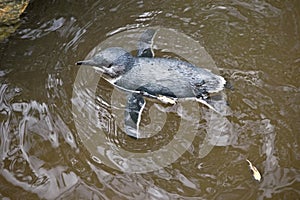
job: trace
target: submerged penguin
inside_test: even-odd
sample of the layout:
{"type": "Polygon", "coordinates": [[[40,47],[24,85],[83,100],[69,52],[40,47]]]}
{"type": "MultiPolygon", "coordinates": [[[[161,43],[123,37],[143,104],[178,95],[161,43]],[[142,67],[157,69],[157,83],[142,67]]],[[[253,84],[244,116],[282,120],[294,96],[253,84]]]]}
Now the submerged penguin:
{"type": "Polygon", "coordinates": [[[226,82],[224,78],[209,71],[209,70],[198,67],[190,63],[176,59],[166,58],[155,58],[152,46],[153,39],[157,30],[149,29],[142,34],[138,47],[137,57],[132,56],[129,52],[119,47],[111,47],[98,52],[97,54],[88,60],[78,61],[76,65],[85,65],[92,66],[103,73],[105,79],[118,88],[131,92],[131,96],[127,99],[127,108],[125,112],[125,130],[128,135],[135,138],[139,138],[139,125],[143,109],[145,105],[144,97],[154,98],[165,103],[175,104],[178,99],[185,98],[191,98],[206,105],[217,112],[214,107],[210,104],[210,94],[219,92],[223,89],[226,82]]]}

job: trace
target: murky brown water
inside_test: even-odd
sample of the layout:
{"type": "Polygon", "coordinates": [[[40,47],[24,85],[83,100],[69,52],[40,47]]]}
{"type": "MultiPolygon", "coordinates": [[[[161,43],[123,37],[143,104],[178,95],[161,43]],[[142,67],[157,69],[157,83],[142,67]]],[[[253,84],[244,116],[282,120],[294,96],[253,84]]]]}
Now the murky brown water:
{"type": "MultiPolygon", "coordinates": [[[[300,199],[300,150],[299,146],[300,120],[300,5],[298,1],[241,1],[233,0],[226,3],[198,1],[191,2],[173,1],[156,2],[152,1],[106,1],[81,1],[77,3],[60,1],[32,1],[22,18],[23,22],[17,32],[0,44],[0,120],[1,136],[0,153],[1,157],[0,196],[14,199],[219,199],[300,199]],[[160,110],[153,117],[153,109],[161,110],[169,108],[159,103],[149,100],[145,111],[154,118],[144,117],[142,123],[151,125],[150,129],[160,128],[159,133],[150,139],[135,140],[126,136],[119,126],[119,117],[113,114],[119,110],[123,114],[124,104],[120,101],[113,105],[110,99],[112,94],[122,98],[123,93],[114,93],[113,87],[101,80],[97,86],[97,97],[94,103],[89,100],[91,89],[82,82],[78,84],[81,88],[75,84],[80,70],[74,63],[84,58],[98,44],[126,31],[148,26],[158,26],[172,29],[188,36],[203,46],[215,62],[220,72],[233,86],[234,90],[226,89],[225,92],[231,113],[220,121],[212,117],[213,113],[202,105],[186,102],[192,106],[186,108],[182,116],[176,112],[168,112],[164,116],[160,110]],[[191,144],[181,156],[172,163],[159,169],[142,173],[126,173],[107,165],[104,159],[114,160],[112,152],[118,152],[119,166],[126,167],[124,163],[132,158],[121,155],[123,150],[131,152],[155,152],[177,138],[173,134],[179,131],[184,119],[191,126],[184,126],[182,130],[196,133],[191,144]],[[212,144],[213,139],[208,140],[213,147],[208,153],[202,151],[206,134],[219,131],[228,132],[230,137],[212,144]],[[84,140],[89,134],[96,135],[97,140],[86,140],[99,143],[97,151],[102,152],[103,160],[98,158],[84,140]],[[259,182],[254,180],[245,159],[251,160],[261,173],[263,179],[259,182]],[[92,128],[93,122],[103,129],[102,133],[92,128]],[[83,109],[80,117],[73,109],[83,109]],[[87,121],[77,121],[83,116],[87,121]],[[97,108],[97,113],[92,113],[97,108]]],[[[160,162],[164,162],[167,157],[162,156],[160,162]]],[[[182,146],[173,146],[174,151],[182,146]]]]}

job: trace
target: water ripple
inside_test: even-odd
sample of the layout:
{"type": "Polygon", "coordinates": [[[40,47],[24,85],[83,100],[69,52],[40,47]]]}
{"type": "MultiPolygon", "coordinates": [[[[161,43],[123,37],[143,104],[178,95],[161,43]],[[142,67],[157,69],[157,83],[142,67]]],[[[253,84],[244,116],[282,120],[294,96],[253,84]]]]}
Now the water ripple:
{"type": "MultiPolygon", "coordinates": [[[[294,1],[249,1],[233,0],[228,2],[222,1],[166,1],[160,2],[133,0],[124,2],[117,0],[113,1],[80,1],[71,3],[60,1],[32,1],[22,17],[22,23],[17,32],[0,44],[0,133],[0,148],[1,198],[17,199],[21,197],[33,199],[225,199],[299,199],[299,162],[300,158],[299,131],[300,88],[298,79],[300,57],[299,4],[294,1]],[[73,65],[78,59],[82,59],[95,45],[125,31],[151,26],[172,27],[188,35],[206,48],[221,70],[221,74],[235,87],[225,91],[231,111],[224,119],[220,120],[204,108],[200,109],[201,119],[193,122],[194,116],[182,110],[170,111],[158,103],[149,101],[145,112],[151,116],[142,118],[142,124],[161,133],[148,140],[136,140],[128,138],[120,128],[117,113],[124,113],[125,105],[121,101],[112,103],[110,99],[112,88],[101,80],[98,84],[98,95],[94,104],[90,100],[92,92],[89,85],[83,88],[72,87],[78,68],[73,65]],[[122,149],[134,152],[146,152],[152,149],[158,149],[169,142],[173,132],[177,131],[181,118],[187,119],[197,133],[191,146],[176,162],[156,171],[142,174],[133,174],[121,173],[105,165],[103,160],[90,154],[79,136],[73,121],[78,118],[71,108],[73,104],[80,112],[87,111],[81,115],[90,121],[85,132],[98,133],[89,126],[94,123],[104,132],[102,140],[115,151],[106,151],[105,146],[99,145],[97,151],[104,155],[124,168],[128,167],[128,159],[114,153],[122,149]],[[253,180],[245,159],[250,159],[262,174],[262,182],[253,180]],[[207,154],[203,147],[204,140],[209,145],[218,145],[207,154]],[[167,120],[166,126],[161,126],[161,121],[167,120]],[[73,88],[77,96],[71,98],[73,88]],[[205,140],[207,132],[212,134],[205,140]]],[[[179,37],[168,36],[157,56],[178,57],[168,53],[184,46],[166,47],[177,43],[179,37]]],[[[122,37],[106,45],[136,45],[134,33],[127,41],[122,37]]],[[[201,54],[190,49],[189,58],[197,62],[201,54]]],[[[207,63],[203,62],[200,66],[209,67],[207,63]]],[[[162,163],[168,160],[160,157],[162,163]]]]}

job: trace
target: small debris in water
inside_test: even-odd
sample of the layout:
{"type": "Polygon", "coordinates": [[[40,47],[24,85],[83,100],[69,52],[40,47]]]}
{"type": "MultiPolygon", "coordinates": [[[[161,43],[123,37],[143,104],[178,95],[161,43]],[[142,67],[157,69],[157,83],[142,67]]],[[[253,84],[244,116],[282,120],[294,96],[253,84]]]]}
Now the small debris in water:
{"type": "Polygon", "coordinates": [[[172,104],[176,104],[176,100],[172,98],[161,95],[159,95],[157,99],[163,102],[164,103],[172,104]]]}
{"type": "Polygon", "coordinates": [[[249,164],[250,169],[253,173],[253,176],[255,180],[260,181],[261,179],[261,174],[260,173],[254,165],[253,167],[253,165],[247,158],[246,160],[249,164]]]}

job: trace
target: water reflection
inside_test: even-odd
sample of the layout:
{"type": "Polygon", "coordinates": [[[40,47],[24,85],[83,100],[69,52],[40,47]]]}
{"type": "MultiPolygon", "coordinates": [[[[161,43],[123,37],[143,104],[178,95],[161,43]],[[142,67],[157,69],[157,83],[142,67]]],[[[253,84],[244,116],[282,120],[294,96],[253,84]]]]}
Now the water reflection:
{"type": "MultiPolygon", "coordinates": [[[[1,139],[0,152],[1,157],[0,196],[16,199],[22,196],[32,199],[74,198],[91,199],[95,198],[104,199],[261,199],[300,199],[298,184],[300,180],[299,161],[300,157],[298,132],[299,132],[299,42],[299,3],[295,1],[276,2],[256,1],[207,2],[203,1],[192,2],[166,1],[157,3],[152,1],[106,2],[88,0],[70,4],[63,1],[31,2],[23,18],[23,23],[16,34],[0,44],[0,117],[1,139]],[[158,135],[151,143],[130,141],[117,127],[115,115],[111,115],[112,109],[124,109],[124,104],[115,104],[112,108],[109,99],[112,87],[103,82],[99,82],[101,96],[96,99],[96,104],[80,100],[89,98],[90,87],[81,88],[78,99],[72,98],[73,84],[78,70],[74,66],[75,61],[83,57],[100,42],[117,34],[131,29],[156,25],[171,27],[190,36],[204,46],[221,70],[221,74],[234,85],[234,90],[225,90],[231,111],[222,122],[214,121],[215,117],[206,108],[200,108],[199,115],[205,117],[191,125],[200,134],[196,134],[192,144],[176,162],[156,171],[142,174],[123,174],[103,164],[102,160],[92,156],[83,143],[74,124],[77,116],[72,113],[72,104],[85,109],[95,105],[97,113],[87,111],[85,118],[99,120],[95,123],[105,131],[103,141],[120,148],[130,146],[132,151],[149,150],[152,144],[164,145],[163,140],[173,135],[158,135]],[[259,184],[253,180],[245,159],[249,158],[261,172],[263,179],[259,184]],[[209,153],[202,150],[203,140],[216,146],[209,153]],[[214,137],[205,139],[207,129],[221,135],[216,142],[214,137]],[[233,132],[230,136],[221,131],[222,127],[233,132]]],[[[165,133],[176,131],[180,117],[189,119],[189,113],[179,109],[175,112],[167,113],[170,124],[165,127],[165,133]]],[[[163,113],[165,108],[155,102],[150,102],[148,112],[163,113]]],[[[152,121],[150,117],[143,120],[146,125],[152,121]]],[[[175,43],[176,39],[171,37],[167,43],[175,43]]],[[[198,53],[191,54],[197,61],[198,53]]]]}

